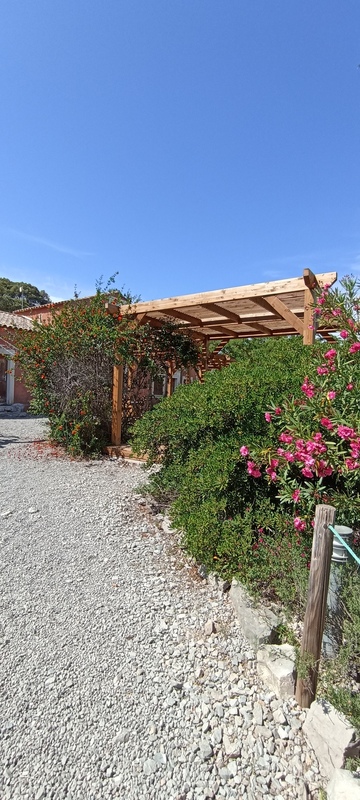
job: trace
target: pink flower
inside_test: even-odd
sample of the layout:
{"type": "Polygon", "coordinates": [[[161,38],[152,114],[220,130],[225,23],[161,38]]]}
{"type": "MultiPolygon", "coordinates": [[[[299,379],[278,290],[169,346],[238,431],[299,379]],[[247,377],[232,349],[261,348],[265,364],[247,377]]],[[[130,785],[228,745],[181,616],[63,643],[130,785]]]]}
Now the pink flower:
{"type": "Polygon", "coordinates": [[[306,522],[299,517],[295,517],[294,520],[294,528],[299,531],[304,531],[306,527],[306,522]]]}
{"type": "Polygon", "coordinates": [[[289,434],[284,432],[279,435],[279,441],[283,442],[284,443],[290,443],[293,441],[293,437],[289,434]]]}
{"type": "Polygon", "coordinates": [[[320,419],[320,423],[321,425],[329,430],[332,430],[334,426],[330,419],[325,417],[324,417],[320,419]]]}
{"type": "Polygon", "coordinates": [[[326,297],[322,296],[318,298],[317,303],[319,305],[323,305],[325,302],[325,298],[326,297]]]}
{"type": "Polygon", "coordinates": [[[240,454],[245,457],[249,455],[249,450],[247,446],[241,446],[240,449],[240,454]]]}
{"type": "Polygon", "coordinates": [[[312,398],[314,396],[315,392],[315,388],[313,384],[309,383],[308,378],[305,378],[305,380],[301,387],[301,389],[308,398],[312,398]]]}
{"type": "Polygon", "coordinates": [[[346,468],[347,466],[348,470],[352,470],[356,469],[360,467],[360,463],[356,461],[351,458],[346,458],[345,460],[346,468]]]}
{"type": "Polygon", "coordinates": [[[317,372],[319,375],[323,375],[328,374],[329,371],[327,367],[323,367],[319,366],[318,368],[317,366],[317,372]]]}
{"type": "Polygon", "coordinates": [[[252,461],[248,461],[247,464],[247,470],[248,474],[255,478],[257,478],[261,477],[261,472],[254,462],[252,461]]]}
{"type": "Polygon", "coordinates": [[[279,447],[278,449],[277,447],[277,453],[278,455],[283,456],[285,454],[285,450],[284,449],[279,447]]]}
{"type": "Polygon", "coordinates": [[[313,440],[316,442],[320,442],[322,440],[322,436],[321,432],[316,432],[313,436],[313,440]]]}
{"type": "Polygon", "coordinates": [[[340,337],[343,339],[347,339],[349,335],[348,331],[344,330],[343,329],[340,333],[340,337]]]}
{"type": "Polygon", "coordinates": [[[304,467],[301,471],[304,476],[304,477],[311,478],[313,477],[313,473],[311,469],[308,467],[304,467]]]}
{"type": "Polygon", "coordinates": [[[349,349],[349,353],[354,353],[360,350],[360,342],[356,342],[352,344],[349,349]]]}
{"type": "Polygon", "coordinates": [[[355,431],[351,428],[347,426],[339,425],[337,429],[337,432],[341,439],[348,439],[352,438],[356,435],[355,431]]]}
{"type": "Polygon", "coordinates": [[[334,317],[342,315],[340,314],[342,313],[340,308],[337,308],[332,310],[332,314],[334,317]]]}
{"type": "Polygon", "coordinates": [[[349,383],[346,387],[347,390],[350,391],[353,389],[354,385],[351,383],[349,383]]]}
{"type": "Polygon", "coordinates": [[[332,348],[324,354],[324,358],[329,359],[327,360],[332,360],[336,357],[337,351],[333,348],[332,348]]]}
{"type": "Polygon", "coordinates": [[[295,489],[292,495],[292,498],[295,503],[297,503],[300,497],[301,491],[300,493],[300,489],[295,489]]]}
{"type": "Polygon", "coordinates": [[[280,414],[281,416],[282,411],[283,410],[279,407],[276,407],[275,410],[275,414],[279,416],[280,414]]]}
{"type": "Polygon", "coordinates": [[[328,400],[332,400],[336,398],[336,391],[335,391],[332,390],[327,393],[327,398],[328,400]]]}
{"type": "Polygon", "coordinates": [[[317,467],[317,473],[319,477],[323,477],[330,476],[333,472],[333,471],[332,467],[328,465],[325,461],[321,460],[320,460],[317,467]]]}
{"type": "Polygon", "coordinates": [[[270,412],[265,412],[264,416],[266,421],[266,422],[270,423],[271,421],[271,416],[270,412]]]}
{"type": "Polygon", "coordinates": [[[271,466],[266,469],[266,472],[269,476],[270,480],[274,482],[277,480],[277,475],[276,471],[272,470],[271,466]]]}
{"type": "Polygon", "coordinates": [[[289,462],[293,462],[295,459],[294,454],[288,451],[288,452],[285,453],[285,459],[289,462]]]}

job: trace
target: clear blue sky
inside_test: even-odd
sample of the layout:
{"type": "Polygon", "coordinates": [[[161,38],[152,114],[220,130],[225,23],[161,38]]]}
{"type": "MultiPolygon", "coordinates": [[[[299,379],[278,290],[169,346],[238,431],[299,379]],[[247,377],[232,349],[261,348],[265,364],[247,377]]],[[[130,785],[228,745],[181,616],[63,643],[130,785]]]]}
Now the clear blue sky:
{"type": "Polygon", "coordinates": [[[58,299],[72,296],[75,282],[83,295],[93,293],[96,278],[120,271],[118,283],[147,299],[299,275],[305,266],[317,271],[360,272],[360,3],[356,0],[154,0],[8,0],[0,6],[0,206],[0,276],[32,282],[58,299]]]}

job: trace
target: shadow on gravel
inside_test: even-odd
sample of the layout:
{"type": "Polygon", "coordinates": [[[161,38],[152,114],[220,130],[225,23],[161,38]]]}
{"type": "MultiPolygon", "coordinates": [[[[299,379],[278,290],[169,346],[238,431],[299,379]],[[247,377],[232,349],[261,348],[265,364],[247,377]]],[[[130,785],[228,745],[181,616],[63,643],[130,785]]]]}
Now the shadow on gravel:
{"type": "Polygon", "coordinates": [[[0,433],[0,448],[10,444],[13,444],[26,443],[21,441],[19,437],[7,438],[2,437],[0,433]]]}

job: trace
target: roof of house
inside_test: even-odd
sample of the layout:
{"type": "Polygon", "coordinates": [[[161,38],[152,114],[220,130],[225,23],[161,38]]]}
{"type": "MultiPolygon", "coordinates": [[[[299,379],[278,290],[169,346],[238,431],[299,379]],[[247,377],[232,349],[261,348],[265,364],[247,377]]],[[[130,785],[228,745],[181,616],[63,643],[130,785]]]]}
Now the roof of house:
{"type": "Polygon", "coordinates": [[[0,310],[0,327],[6,327],[11,328],[31,330],[33,328],[33,324],[32,320],[27,317],[15,314],[0,310]]]}

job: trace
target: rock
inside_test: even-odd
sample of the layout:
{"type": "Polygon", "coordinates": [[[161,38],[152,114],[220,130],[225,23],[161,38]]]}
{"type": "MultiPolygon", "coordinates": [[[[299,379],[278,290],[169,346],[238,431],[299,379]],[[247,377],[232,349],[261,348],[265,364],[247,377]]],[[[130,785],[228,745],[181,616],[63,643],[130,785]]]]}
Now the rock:
{"type": "Polygon", "coordinates": [[[220,745],[222,741],[223,735],[223,731],[221,727],[215,727],[212,732],[212,739],[214,744],[216,744],[220,745]]]}
{"type": "Polygon", "coordinates": [[[201,564],[198,568],[198,573],[201,579],[206,579],[207,575],[207,570],[205,566],[206,565],[201,564]]]}
{"type": "Polygon", "coordinates": [[[35,796],[35,800],[41,800],[45,795],[45,786],[40,786],[35,796]]]}
{"type": "Polygon", "coordinates": [[[113,742],[115,743],[122,744],[128,742],[130,738],[130,732],[126,730],[122,730],[124,731],[119,731],[117,735],[113,738],[113,742]]]}
{"type": "Polygon", "coordinates": [[[262,646],[257,653],[257,671],[259,676],[269,688],[273,690],[278,697],[285,698],[294,696],[295,680],[295,651],[294,647],[288,644],[278,645],[271,644],[262,646]]]}
{"type": "Polygon", "coordinates": [[[331,778],[335,769],[340,769],[344,763],[344,751],[355,738],[355,730],[344,716],[339,712],[326,700],[318,699],[312,703],[303,726],[304,733],[315,752],[322,770],[327,778],[331,778]]]}
{"type": "Polygon", "coordinates": [[[261,705],[259,702],[255,702],[253,710],[254,720],[254,721],[257,725],[262,726],[263,722],[263,710],[261,705]]]}
{"type": "Polygon", "coordinates": [[[355,777],[351,772],[341,769],[335,769],[331,780],[327,787],[327,800],[360,800],[360,779],[355,777]]]}
{"type": "Polygon", "coordinates": [[[154,754],[153,759],[157,765],[166,765],[167,761],[166,753],[158,752],[154,754]]]}
{"type": "Polygon", "coordinates": [[[204,630],[205,635],[210,636],[211,634],[216,632],[216,625],[214,621],[213,620],[209,620],[205,623],[204,630]]]}
{"type": "Polygon", "coordinates": [[[149,776],[155,773],[157,767],[156,763],[153,759],[147,758],[143,765],[143,771],[145,775],[149,776]]]}
{"type": "Polygon", "coordinates": [[[201,741],[199,747],[199,752],[200,756],[203,761],[208,760],[212,755],[212,747],[209,741],[205,739],[201,741]]]}
{"type": "Polygon", "coordinates": [[[256,606],[254,602],[246,590],[240,583],[233,579],[230,591],[230,597],[241,628],[245,636],[252,645],[256,648],[263,644],[273,642],[276,638],[276,630],[280,623],[280,619],[269,609],[262,607],[256,606]]]}
{"type": "Polygon", "coordinates": [[[239,756],[241,751],[241,746],[237,741],[233,742],[225,732],[223,735],[223,745],[226,755],[230,756],[234,758],[239,756]]]}
{"type": "Polygon", "coordinates": [[[219,775],[221,779],[226,781],[230,779],[232,776],[232,775],[229,769],[225,766],[226,767],[221,767],[219,770],[219,775]]]}
{"type": "Polygon", "coordinates": [[[33,514],[38,513],[38,509],[34,507],[30,507],[28,510],[28,513],[33,514]]]}
{"type": "Polygon", "coordinates": [[[112,781],[115,787],[119,786],[122,782],[123,778],[122,775],[117,775],[112,777],[112,781]]]}

